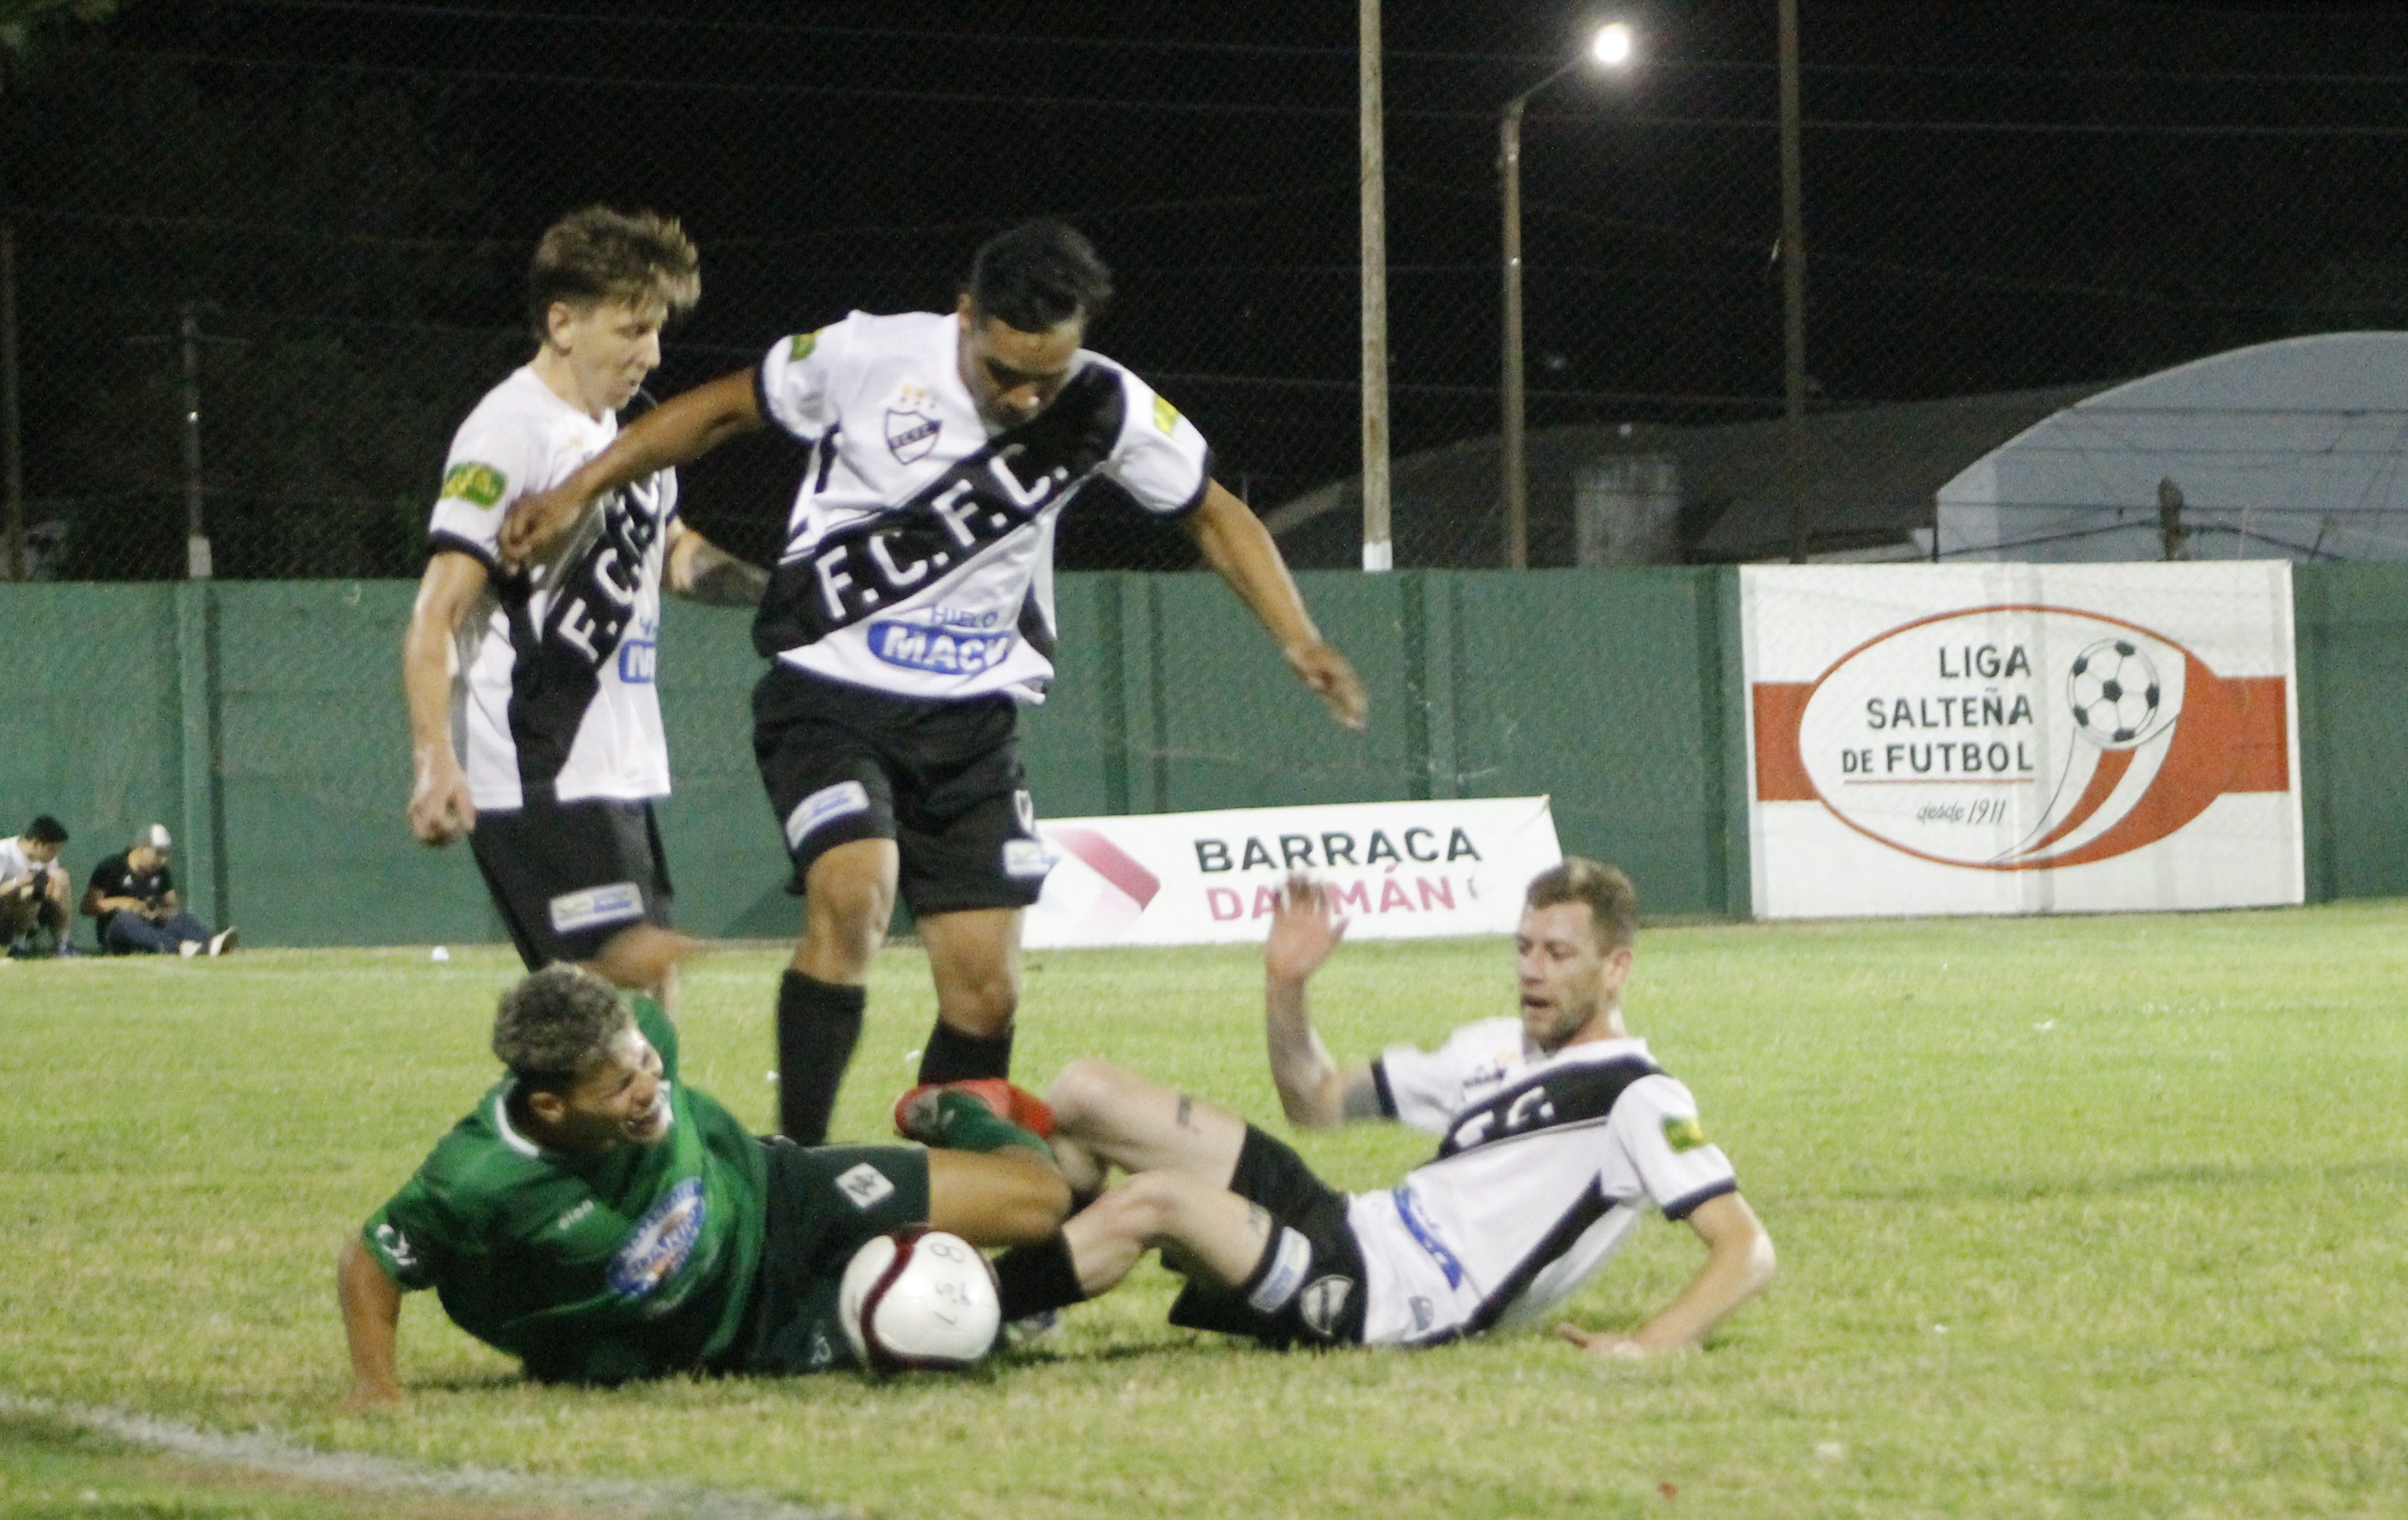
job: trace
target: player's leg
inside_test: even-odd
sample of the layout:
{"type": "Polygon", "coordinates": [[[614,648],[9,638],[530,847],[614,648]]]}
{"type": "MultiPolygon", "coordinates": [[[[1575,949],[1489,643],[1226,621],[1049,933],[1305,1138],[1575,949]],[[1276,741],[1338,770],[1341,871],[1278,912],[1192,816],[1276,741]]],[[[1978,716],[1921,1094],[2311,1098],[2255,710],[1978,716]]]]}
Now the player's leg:
{"type": "Polygon", "coordinates": [[[925,1046],[918,1080],[924,1083],[1008,1077],[1020,990],[1020,930],[1025,911],[1040,893],[1047,864],[1015,745],[1016,710],[1010,700],[997,696],[934,706],[884,737],[894,772],[902,893],[922,930],[939,998],[938,1018],[925,1046]]]}
{"type": "Polygon", "coordinates": [[[1070,1206],[1070,1193],[1060,1173],[1032,1153],[1012,1147],[982,1154],[945,1150],[927,1152],[930,1225],[983,1247],[1027,1246],[1048,1241],[1062,1229],[1070,1206]]]}
{"type": "Polygon", "coordinates": [[[930,915],[917,923],[928,957],[938,1002],[937,1025],[925,1048],[920,1072],[921,1082],[947,1082],[1008,1075],[1011,1037],[1021,988],[1020,934],[1025,910],[1011,907],[967,910],[930,915]]]}
{"type": "Polygon", "coordinates": [[[1272,1239],[1274,1222],[1268,1211],[1201,1178],[1176,1171],[1141,1172],[1109,1191],[1061,1226],[1061,1234],[1082,1296],[1091,1298],[1118,1284],[1148,1250],[1160,1250],[1182,1270],[1225,1290],[1238,1288],[1255,1273],[1272,1239]]]}
{"type": "Polygon", "coordinates": [[[1177,1171],[1216,1187],[1226,1187],[1234,1172],[1247,1137],[1246,1124],[1232,1113],[1102,1059],[1082,1058],[1063,1069],[1045,1097],[1054,1117],[1057,1152],[1078,1149],[1066,1157],[1066,1174],[1083,1191],[1101,1184],[1102,1176],[1085,1177],[1077,1153],[1082,1152],[1102,1168],[1115,1167],[1133,1173],[1177,1171]]]}
{"type": "Polygon", "coordinates": [[[152,923],[138,912],[121,911],[111,914],[104,933],[105,947],[114,954],[174,954],[180,948],[176,938],[160,925],[152,923]]]}
{"type": "Polygon", "coordinates": [[[861,730],[875,724],[884,697],[857,688],[845,688],[777,664],[756,685],[753,695],[755,759],[794,866],[789,890],[805,897],[801,938],[779,988],[776,1017],[781,1133],[804,1145],[824,1142],[839,1084],[863,1026],[867,973],[891,920],[898,872],[893,792],[875,742],[861,730]]]}
{"type": "Polygon", "coordinates": [[[653,808],[649,802],[611,808],[614,867],[640,884],[645,911],[643,920],[610,932],[583,965],[620,987],[650,993],[666,1010],[674,1011],[677,963],[701,948],[701,942],[673,929],[673,890],[653,808]]]}

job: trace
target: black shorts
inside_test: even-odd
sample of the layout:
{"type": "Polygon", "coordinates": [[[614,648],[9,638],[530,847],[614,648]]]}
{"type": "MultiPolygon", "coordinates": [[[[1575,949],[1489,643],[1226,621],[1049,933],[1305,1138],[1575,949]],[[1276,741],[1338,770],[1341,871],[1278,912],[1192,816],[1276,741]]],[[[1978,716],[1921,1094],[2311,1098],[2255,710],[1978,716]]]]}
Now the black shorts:
{"type": "Polygon", "coordinates": [[[596,800],[563,803],[530,796],[520,810],[480,811],[469,837],[472,853],[523,962],[532,972],[556,961],[592,961],[612,936],[639,922],[670,928],[672,889],[651,803],[596,800]]]}
{"type": "Polygon", "coordinates": [[[926,1222],[929,1205],[928,1152],[897,1145],[800,1147],[779,1137],[765,1137],[769,1188],[763,1254],[727,1370],[769,1374],[811,1373],[851,1359],[836,1312],[838,1291],[846,1268],[862,1245],[877,1235],[926,1222]]]}
{"type": "Polygon", "coordinates": [[[1000,694],[956,702],[906,697],[821,678],[775,663],[753,690],[754,755],[795,867],[789,891],[800,895],[812,861],[836,845],[869,839],[893,839],[899,848],[899,891],[916,917],[975,909],[1026,907],[1038,899],[1047,865],[1016,747],[1016,705],[1000,694]]]}
{"type": "Polygon", "coordinates": [[[1273,1218],[1270,1265],[1247,1290],[1227,1291],[1191,1281],[1174,1301],[1168,1318],[1173,1325],[1254,1338],[1269,1345],[1361,1343],[1364,1323],[1364,1261],[1348,1219],[1348,1197],[1324,1183],[1292,1148],[1249,1125],[1228,1189],[1265,1209],[1273,1218]],[[1267,1298],[1278,1300],[1268,1311],[1258,1305],[1267,1298]]]}

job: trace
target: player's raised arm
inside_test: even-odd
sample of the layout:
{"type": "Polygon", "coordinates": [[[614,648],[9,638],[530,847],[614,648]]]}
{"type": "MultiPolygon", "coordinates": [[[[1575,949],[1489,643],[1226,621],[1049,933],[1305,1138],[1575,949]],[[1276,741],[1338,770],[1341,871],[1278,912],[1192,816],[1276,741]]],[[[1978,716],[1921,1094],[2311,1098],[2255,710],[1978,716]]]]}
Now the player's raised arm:
{"type": "Polygon", "coordinates": [[[353,1380],[345,1405],[353,1410],[401,1404],[403,1397],[397,1379],[397,1328],[403,1290],[383,1269],[356,1237],[347,1240],[338,1256],[337,1278],[337,1302],[344,1325],[353,1380]]]}
{"type": "Polygon", "coordinates": [[[487,584],[487,567],[473,555],[457,552],[437,552],[429,560],[404,638],[403,674],[413,747],[413,788],[407,814],[414,837],[427,845],[446,845],[475,827],[476,811],[470,787],[453,749],[451,732],[452,684],[450,662],[457,626],[487,584]]]}
{"type": "Polygon", "coordinates": [[[1270,534],[1243,502],[1215,480],[1209,482],[1202,504],[1182,522],[1207,562],[1239,595],[1275,639],[1300,680],[1325,700],[1337,721],[1353,731],[1364,729],[1369,702],[1360,680],[1345,657],[1321,638],[1270,534]]]}
{"type": "Polygon", "coordinates": [[[652,409],[622,431],[610,446],[553,488],[522,496],[511,506],[500,531],[499,545],[504,560],[519,564],[538,553],[571,524],[597,495],[659,471],[698,459],[728,438],[763,426],[752,369],[749,367],[698,386],[652,409]]]}
{"type": "Polygon", "coordinates": [[[771,580],[767,572],[725,552],[682,523],[668,552],[666,586],[673,594],[703,604],[741,607],[758,607],[771,580]]]}
{"type": "Polygon", "coordinates": [[[1288,1122],[1304,1128],[1321,1128],[1381,1115],[1375,1083],[1368,1066],[1340,1070],[1310,1022],[1307,991],[1310,977],[1325,964],[1342,938],[1346,921],[1338,917],[1327,887],[1297,876],[1283,885],[1266,945],[1266,1035],[1271,1071],[1288,1122]]]}
{"type": "Polygon", "coordinates": [[[1770,1283],[1777,1267],[1772,1241],[1752,1209],[1737,1192],[1711,1197],[1688,1215],[1688,1221],[1709,1249],[1706,1260],[1680,1295],[1630,1336],[1585,1331],[1567,1322],[1557,1326],[1557,1335],[1604,1360],[1638,1359],[1697,1349],[1716,1326],[1770,1283]]]}

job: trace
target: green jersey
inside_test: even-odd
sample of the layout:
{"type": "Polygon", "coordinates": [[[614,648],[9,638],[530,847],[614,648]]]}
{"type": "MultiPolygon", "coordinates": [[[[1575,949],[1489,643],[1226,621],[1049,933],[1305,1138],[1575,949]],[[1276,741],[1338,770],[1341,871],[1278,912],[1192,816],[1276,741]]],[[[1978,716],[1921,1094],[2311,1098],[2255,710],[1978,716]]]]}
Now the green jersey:
{"type": "Polygon", "coordinates": [[[678,1082],[678,1034],[656,1004],[638,997],[633,1001],[638,1028],[660,1054],[671,1123],[659,1141],[582,1155],[546,1151],[521,1133],[508,1111],[516,1080],[505,1077],[440,1140],[408,1183],[364,1225],[361,1239],[390,1276],[405,1289],[436,1288],[446,1313],[466,1332],[523,1360],[538,1378],[611,1381],[688,1369],[729,1356],[763,1253],[768,1170],[762,1144],[716,1100],[678,1082]]]}

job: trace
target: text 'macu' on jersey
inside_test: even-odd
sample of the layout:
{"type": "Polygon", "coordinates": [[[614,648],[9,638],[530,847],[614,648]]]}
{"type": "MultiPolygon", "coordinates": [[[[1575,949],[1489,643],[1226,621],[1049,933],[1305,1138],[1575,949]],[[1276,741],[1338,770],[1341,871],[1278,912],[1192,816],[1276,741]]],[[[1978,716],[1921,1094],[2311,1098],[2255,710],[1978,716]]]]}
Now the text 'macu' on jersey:
{"type": "Polygon", "coordinates": [[[666,470],[605,496],[538,562],[507,576],[500,569],[495,539],[509,506],[520,496],[557,484],[612,441],[616,417],[592,418],[558,396],[528,367],[522,367],[487,394],[455,434],[430,530],[434,550],[466,552],[487,566],[486,592],[464,621],[457,645],[454,739],[478,808],[517,809],[532,788],[565,802],[602,799],[642,802],[670,791],[666,750],[655,689],[661,580],[678,502],[675,474],[666,470]]]}
{"type": "Polygon", "coordinates": [[[1383,1108],[1401,1122],[1443,1136],[1439,1154],[1390,1191],[1357,1195],[1350,1201],[1349,1221],[1366,1250],[1366,1341],[1424,1343],[1534,1322],[1566,1299],[1602,1266],[1651,1202],[1674,1220],[1738,1186],[1731,1167],[1719,1148],[1706,1142],[1690,1091],[1657,1068],[1641,1039],[1576,1043],[1550,1055],[1526,1054],[1520,1020],[1505,1017],[1464,1026],[1436,1053],[1392,1047],[1373,1066],[1383,1108]]]}
{"type": "Polygon", "coordinates": [[[508,1109],[516,1080],[505,1077],[440,1140],[411,1179],[365,1223],[360,1238],[386,1272],[404,1289],[436,1288],[448,1316],[478,1339],[522,1358],[538,1378],[609,1381],[688,1369],[725,1355],[735,1341],[763,1246],[767,1166],[760,1144],[717,1100],[681,1083],[676,1030],[650,999],[635,999],[638,1026],[661,1054],[670,1129],[658,1142],[575,1156],[544,1151],[517,1129],[508,1109]]]}
{"type": "Polygon", "coordinates": [[[1038,418],[991,436],[958,369],[960,322],[953,314],[871,315],[856,311],[833,325],[780,342],[757,370],[762,412],[813,450],[789,523],[787,541],[753,631],[759,652],[824,677],[911,696],[952,700],[997,692],[1038,702],[1053,671],[1052,551],[1057,517],[1097,474],[1118,484],[1150,517],[1177,518],[1199,505],[1210,479],[1211,452],[1197,428],[1129,370],[1100,355],[1081,350],[1070,379],[1038,418]]]}

